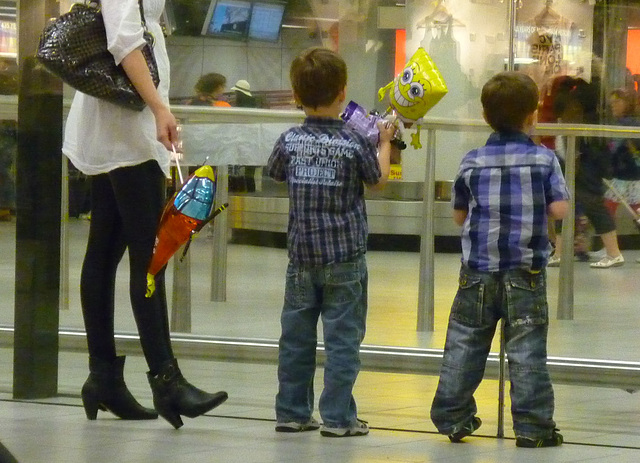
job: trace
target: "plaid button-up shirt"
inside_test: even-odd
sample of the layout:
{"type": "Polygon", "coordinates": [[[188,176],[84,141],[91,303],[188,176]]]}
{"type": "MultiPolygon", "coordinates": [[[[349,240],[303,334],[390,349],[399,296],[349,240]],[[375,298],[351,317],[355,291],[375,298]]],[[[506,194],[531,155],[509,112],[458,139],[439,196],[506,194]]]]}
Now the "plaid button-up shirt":
{"type": "Polygon", "coordinates": [[[557,158],[551,150],[537,145],[524,133],[513,133],[507,134],[493,133],[483,147],[470,151],[463,159],[454,183],[452,202],[454,209],[469,211],[462,229],[462,263],[473,269],[491,272],[520,268],[536,271],[546,267],[550,249],[547,227],[547,207],[551,202],[568,199],[569,195],[557,158]]]}
{"type": "Polygon", "coordinates": [[[320,265],[347,261],[366,251],[367,223],[363,184],[377,184],[381,174],[375,146],[364,136],[346,127],[343,121],[329,118],[307,117],[302,125],[288,130],[281,135],[275,145],[267,165],[268,175],[278,181],[287,181],[289,198],[288,249],[290,261],[299,265],[320,265]]]}

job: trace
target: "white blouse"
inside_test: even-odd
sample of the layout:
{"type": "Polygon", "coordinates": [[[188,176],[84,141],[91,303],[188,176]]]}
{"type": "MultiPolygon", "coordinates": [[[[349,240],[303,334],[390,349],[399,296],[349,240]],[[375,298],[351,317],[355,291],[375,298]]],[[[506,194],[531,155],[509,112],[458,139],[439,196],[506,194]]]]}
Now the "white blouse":
{"type": "MultiPolygon", "coordinates": [[[[148,107],[140,112],[123,108],[76,91],[66,123],[63,147],[63,152],[80,171],[87,175],[95,175],[105,173],[120,167],[137,165],[152,159],[156,159],[165,175],[169,175],[170,156],[166,149],[156,138],[156,129],[154,115],[148,107]]],[[[108,48],[118,65],[132,51],[144,44],[138,0],[102,0],[101,2],[107,37],[108,48]]],[[[169,84],[169,62],[164,37],[159,21],[164,8],[165,0],[143,0],[144,14],[148,30],[152,33],[155,39],[154,52],[158,67],[160,81],[158,91],[163,100],[168,104],[169,84]]]]}

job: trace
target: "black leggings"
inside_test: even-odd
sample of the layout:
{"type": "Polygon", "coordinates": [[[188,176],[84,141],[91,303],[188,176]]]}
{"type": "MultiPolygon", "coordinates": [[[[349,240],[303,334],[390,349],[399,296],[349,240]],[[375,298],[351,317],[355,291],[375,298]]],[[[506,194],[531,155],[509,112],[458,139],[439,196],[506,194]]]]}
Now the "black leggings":
{"type": "Polygon", "coordinates": [[[576,198],[576,202],[579,202],[583,208],[585,214],[593,226],[596,235],[600,235],[611,232],[616,230],[616,223],[604,204],[604,198],[602,194],[595,194],[591,192],[576,188],[575,194],[576,198]]]}
{"type": "Polygon", "coordinates": [[[130,299],[144,354],[151,373],[155,373],[164,362],[173,358],[170,337],[164,279],[164,269],[156,275],[156,291],[152,297],[145,298],[147,269],[151,258],[158,224],[165,203],[165,183],[164,176],[156,161],[149,161],[139,165],[115,169],[108,173],[91,177],[91,219],[88,243],[81,274],[81,301],[88,345],[89,355],[109,361],[116,358],[114,335],[114,298],[117,267],[127,248],[129,252],[130,276],[130,299]]]}

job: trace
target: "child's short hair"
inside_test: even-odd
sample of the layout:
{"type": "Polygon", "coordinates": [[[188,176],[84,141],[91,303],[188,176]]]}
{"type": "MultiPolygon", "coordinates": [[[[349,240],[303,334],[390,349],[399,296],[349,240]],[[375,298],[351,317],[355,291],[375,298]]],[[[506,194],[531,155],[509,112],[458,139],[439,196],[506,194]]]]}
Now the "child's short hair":
{"type": "Polygon", "coordinates": [[[334,102],[339,93],[345,88],[347,80],[347,70],[346,63],[337,53],[325,48],[312,48],[303,52],[293,60],[290,69],[290,79],[295,96],[302,105],[316,109],[320,106],[327,106],[334,102]]]}
{"type": "Polygon", "coordinates": [[[202,95],[208,95],[212,94],[215,90],[222,86],[225,86],[227,81],[225,76],[221,74],[217,73],[207,73],[209,74],[202,75],[197,82],[194,88],[197,94],[202,95]]]}
{"type": "Polygon", "coordinates": [[[636,113],[637,104],[635,92],[629,90],[624,88],[617,88],[609,93],[610,98],[614,98],[624,101],[625,105],[623,112],[623,116],[632,116],[636,113]]]}
{"type": "Polygon", "coordinates": [[[481,100],[486,120],[495,131],[502,132],[522,131],[526,118],[538,108],[538,89],[536,83],[527,75],[517,72],[502,72],[489,79],[482,89],[481,100]]]}

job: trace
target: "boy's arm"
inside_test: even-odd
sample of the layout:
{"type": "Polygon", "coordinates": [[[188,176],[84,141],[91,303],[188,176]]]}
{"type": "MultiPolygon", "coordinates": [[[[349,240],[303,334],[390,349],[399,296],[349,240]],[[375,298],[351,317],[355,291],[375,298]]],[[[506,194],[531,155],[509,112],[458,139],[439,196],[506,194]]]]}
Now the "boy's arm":
{"type": "Polygon", "coordinates": [[[551,172],[545,184],[546,193],[547,211],[548,216],[556,220],[560,220],[566,217],[569,209],[569,195],[557,156],[554,155],[553,160],[553,164],[551,172]]]}
{"type": "Polygon", "coordinates": [[[377,183],[367,185],[370,190],[375,191],[382,190],[387,183],[390,171],[390,164],[391,150],[396,148],[392,148],[391,141],[396,131],[396,127],[388,121],[383,121],[378,123],[378,127],[380,134],[380,139],[378,156],[378,160],[380,167],[381,175],[377,183]]]}
{"type": "Polygon", "coordinates": [[[286,161],[283,150],[281,148],[281,137],[276,143],[271,154],[267,163],[266,170],[267,175],[273,179],[278,182],[284,182],[286,179],[286,161]]]}
{"type": "Polygon", "coordinates": [[[555,201],[549,204],[547,208],[547,212],[549,216],[553,219],[557,220],[561,220],[565,218],[568,212],[569,208],[569,202],[566,200],[558,200],[560,201],[555,201]]]}
{"type": "Polygon", "coordinates": [[[452,198],[451,202],[453,209],[453,221],[459,226],[463,225],[468,215],[470,198],[470,193],[460,172],[456,176],[456,178],[452,187],[452,198]]]}
{"type": "Polygon", "coordinates": [[[458,226],[462,226],[464,223],[468,214],[468,210],[466,209],[463,210],[459,209],[453,209],[453,219],[454,221],[458,226]]]}

